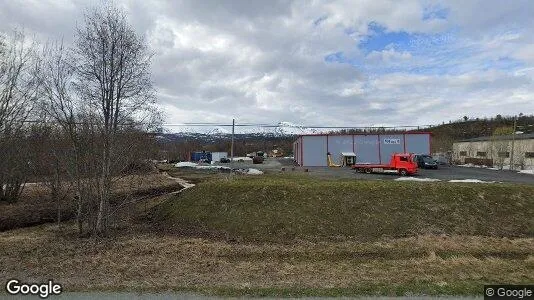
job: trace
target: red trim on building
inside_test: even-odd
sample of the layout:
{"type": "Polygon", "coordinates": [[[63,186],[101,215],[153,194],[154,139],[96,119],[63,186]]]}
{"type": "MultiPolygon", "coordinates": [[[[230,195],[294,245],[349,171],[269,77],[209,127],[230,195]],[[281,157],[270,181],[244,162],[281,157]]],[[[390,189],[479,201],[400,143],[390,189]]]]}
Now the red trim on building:
{"type": "MultiPolygon", "coordinates": [[[[343,134],[317,133],[315,134],[306,134],[298,135],[298,137],[307,136],[345,136],[350,135],[352,134],[343,134]]],[[[392,133],[388,135],[408,134],[425,134],[432,135],[432,132],[410,132],[408,131],[406,132],[392,133]]],[[[351,135],[376,135],[378,133],[354,133],[354,134],[351,135]]]]}
{"type": "Polygon", "coordinates": [[[380,138],[380,134],[377,134],[378,146],[379,162],[380,165],[382,163],[381,158],[381,153],[380,138]]]}
{"type": "Polygon", "coordinates": [[[303,147],[304,149],[303,137],[300,137],[301,144],[300,151],[300,166],[303,166],[303,147]]]}

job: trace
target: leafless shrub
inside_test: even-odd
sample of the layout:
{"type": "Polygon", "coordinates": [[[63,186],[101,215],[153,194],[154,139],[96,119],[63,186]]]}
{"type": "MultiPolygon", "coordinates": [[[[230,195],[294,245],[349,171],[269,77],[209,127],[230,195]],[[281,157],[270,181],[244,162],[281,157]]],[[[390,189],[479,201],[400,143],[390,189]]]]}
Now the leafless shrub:
{"type": "Polygon", "coordinates": [[[38,95],[40,84],[39,76],[40,60],[36,54],[37,44],[26,40],[24,33],[20,31],[14,31],[9,36],[0,38],[0,158],[0,201],[15,202],[21,193],[28,174],[29,166],[27,152],[23,150],[26,131],[26,121],[29,120],[38,95]]]}

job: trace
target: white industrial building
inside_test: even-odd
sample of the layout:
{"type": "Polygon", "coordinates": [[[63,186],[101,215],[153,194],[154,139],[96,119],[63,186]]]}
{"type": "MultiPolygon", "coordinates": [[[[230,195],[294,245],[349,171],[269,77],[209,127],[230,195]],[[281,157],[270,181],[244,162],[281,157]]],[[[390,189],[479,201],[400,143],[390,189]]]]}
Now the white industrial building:
{"type": "Polygon", "coordinates": [[[220,162],[221,158],[228,158],[228,153],[226,152],[211,152],[211,158],[213,162],[220,162]]]}
{"type": "Polygon", "coordinates": [[[514,169],[534,169],[534,134],[517,134],[513,135],[507,135],[482,137],[459,141],[453,144],[453,161],[458,164],[473,163],[481,164],[498,167],[507,167],[511,165],[513,160],[514,169]]]}
{"type": "Polygon", "coordinates": [[[323,134],[303,135],[299,136],[293,144],[293,150],[295,161],[299,166],[328,166],[328,154],[330,153],[332,161],[340,165],[348,165],[344,159],[353,155],[353,163],[372,163],[374,164],[389,163],[391,154],[398,153],[430,154],[431,133],[427,132],[409,132],[411,133],[387,134],[323,134]]]}

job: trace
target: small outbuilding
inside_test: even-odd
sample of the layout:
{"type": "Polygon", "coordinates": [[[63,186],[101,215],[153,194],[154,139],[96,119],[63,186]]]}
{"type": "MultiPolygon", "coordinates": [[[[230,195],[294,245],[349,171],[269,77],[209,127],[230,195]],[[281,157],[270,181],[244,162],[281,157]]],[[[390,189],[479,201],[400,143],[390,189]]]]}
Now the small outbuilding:
{"type": "Polygon", "coordinates": [[[213,162],[220,162],[222,158],[228,158],[228,153],[226,152],[211,152],[211,157],[213,162]]]}

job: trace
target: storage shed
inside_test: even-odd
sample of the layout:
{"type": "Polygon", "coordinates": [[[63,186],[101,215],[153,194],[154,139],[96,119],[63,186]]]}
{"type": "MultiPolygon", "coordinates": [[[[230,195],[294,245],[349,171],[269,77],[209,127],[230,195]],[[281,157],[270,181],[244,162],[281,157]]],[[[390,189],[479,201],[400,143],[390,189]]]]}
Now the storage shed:
{"type": "Polygon", "coordinates": [[[307,167],[320,166],[328,166],[328,161],[327,154],[330,153],[333,161],[340,164],[344,163],[342,153],[353,152],[356,156],[356,163],[370,163],[375,164],[388,163],[392,153],[405,153],[430,154],[431,136],[430,132],[409,132],[411,133],[387,134],[323,134],[301,135],[297,139],[293,144],[293,151],[295,160],[298,165],[307,167]]]}
{"type": "Polygon", "coordinates": [[[226,152],[213,152],[211,153],[212,161],[215,162],[220,162],[221,158],[228,158],[228,153],[226,152]]]}

